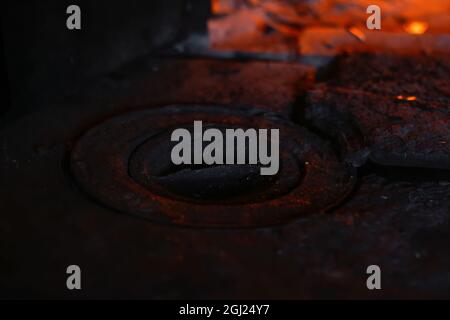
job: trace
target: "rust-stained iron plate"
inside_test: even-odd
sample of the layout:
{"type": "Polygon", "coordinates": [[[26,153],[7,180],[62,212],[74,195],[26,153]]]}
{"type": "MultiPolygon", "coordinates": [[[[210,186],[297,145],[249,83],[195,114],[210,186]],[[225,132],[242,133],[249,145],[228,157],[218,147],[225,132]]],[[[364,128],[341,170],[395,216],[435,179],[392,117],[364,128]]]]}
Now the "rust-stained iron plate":
{"type": "Polygon", "coordinates": [[[305,117],[311,125],[324,132],[332,132],[335,137],[340,137],[347,161],[357,166],[361,166],[368,159],[381,165],[407,167],[422,167],[440,169],[450,169],[450,102],[447,76],[450,70],[446,57],[438,55],[399,56],[390,54],[361,54],[340,57],[334,71],[327,82],[317,86],[309,94],[305,117]]]}
{"type": "Polygon", "coordinates": [[[346,155],[348,161],[363,164],[365,160],[360,158],[369,158],[377,164],[410,167],[424,167],[442,169],[450,169],[450,108],[447,104],[439,102],[409,101],[404,101],[373,94],[360,92],[350,92],[341,88],[326,87],[317,89],[309,93],[309,102],[310,106],[307,112],[307,119],[314,125],[324,130],[331,130],[329,124],[337,126],[333,131],[339,132],[343,135],[347,134],[345,140],[349,145],[343,146],[349,151],[346,155]],[[348,122],[344,123],[339,120],[345,117],[348,122]]]}
{"type": "Polygon", "coordinates": [[[214,106],[175,106],[138,111],[114,117],[87,131],[76,144],[71,155],[71,170],[78,183],[86,192],[106,205],[124,212],[159,222],[196,226],[223,227],[241,227],[270,225],[283,223],[307,213],[323,211],[339,203],[353,188],[355,181],[354,171],[343,163],[326,143],[305,129],[297,126],[276,114],[260,110],[231,110],[214,106]],[[259,176],[259,170],[252,166],[238,166],[228,165],[219,167],[170,169],[170,142],[168,133],[174,128],[191,126],[195,120],[201,120],[209,125],[219,127],[280,129],[280,169],[277,175],[272,177],[259,176]]]}

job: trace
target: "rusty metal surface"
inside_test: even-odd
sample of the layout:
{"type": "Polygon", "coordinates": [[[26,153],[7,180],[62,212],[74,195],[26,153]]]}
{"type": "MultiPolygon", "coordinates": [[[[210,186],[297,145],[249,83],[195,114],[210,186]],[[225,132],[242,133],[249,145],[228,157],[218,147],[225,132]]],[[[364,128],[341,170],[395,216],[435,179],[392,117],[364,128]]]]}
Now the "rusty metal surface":
{"type": "Polygon", "coordinates": [[[448,76],[450,69],[449,53],[425,53],[406,55],[387,52],[347,54],[339,56],[327,79],[325,79],[327,84],[336,87],[357,90],[355,91],[370,93],[384,96],[388,98],[394,98],[400,95],[405,97],[415,96],[419,102],[433,102],[450,103],[450,89],[448,85],[448,76]]]}
{"type": "Polygon", "coordinates": [[[331,128],[339,135],[344,137],[348,160],[358,166],[362,165],[368,158],[377,163],[386,165],[450,169],[450,108],[448,80],[450,69],[446,56],[433,55],[401,56],[390,54],[355,54],[339,59],[328,81],[312,90],[308,96],[309,106],[306,112],[306,117],[310,123],[325,132],[331,128]]]}
{"type": "Polygon", "coordinates": [[[71,167],[76,179],[87,192],[108,206],[152,220],[186,225],[228,227],[241,227],[277,224],[291,220],[306,213],[319,212],[336,205],[351,191],[355,181],[355,172],[340,161],[328,145],[303,128],[294,125],[276,114],[252,109],[233,111],[215,106],[188,106],[179,105],[140,111],[113,118],[88,131],[75,146],[71,156],[71,167]],[[280,129],[280,158],[281,168],[276,177],[260,177],[249,168],[243,169],[238,165],[225,165],[215,169],[208,168],[196,169],[192,166],[181,172],[160,176],[152,172],[167,171],[170,163],[170,151],[174,144],[170,142],[169,130],[193,123],[197,118],[214,127],[280,129]],[[166,133],[163,141],[156,141],[155,136],[166,133]],[[136,164],[132,155],[137,153],[140,158],[136,164]],[[159,147],[152,156],[151,147],[159,147]],[[139,180],[142,171],[146,176],[139,180]]]}
{"type": "MultiPolygon", "coordinates": [[[[164,102],[197,104],[213,101],[230,106],[230,110],[239,105],[252,105],[261,109],[278,112],[309,127],[319,129],[294,99],[310,86],[300,68],[292,69],[292,64],[250,63],[172,60],[142,63],[138,69],[129,68],[108,78],[98,79],[84,95],[71,106],[60,106],[29,115],[9,125],[1,132],[0,157],[0,297],[67,298],[254,298],[441,298],[450,296],[449,254],[450,216],[450,178],[448,170],[376,166],[368,167],[364,155],[360,155],[359,183],[353,193],[332,212],[303,215],[289,223],[273,227],[220,229],[184,227],[154,222],[118,212],[89,197],[74,181],[69,169],[70,151],[83,133],[114,115],[134,110],[134,106],[160,107],[164,102]],[[83,290],[77,293],[66,290],[66,266],[79,263],[83,271],[83,290]],[[366,266],[377,263],[382,269],[382,291],[368,291],[366,287],[366,266]],[[190,94],[185,79],[195,80],[190,94]],[[216,69],[236,71],[216,73],[216,69]],[[255,83],[255,87],[244,90],[250,83],[255,83]],[[268,81],[250,82],[261,78],[268,81]]],[[[355,120],[347,130],[341,130],[351,116],[343,107],[336,126],[329,131],[330,135],[340,134],[340,141],[357,151],[364,133],[355,120]]],[[[242,216],[244,206],[232,213],[242,216]]],[[[341,98],[337,105],[348,105],[341,98]]]]}
{"type": "MultiPolygon", "coordinates": [[[[127,65],[103,77],[86,84],[87,89],[67,100],[76,102],[75,108],[81,103],[86,106],[82,110],[99,109],[99,113],[114,108],[114,113],[121,112],[128,109],[144,108],[177,103],[189,104],[196,103],[225,105],[229,108],[236,108],[249,107],[267,110],[289,116],[293,113],[297,98],[311,87],[314,76],[314,69],[303,64],[288,62],[242,61],[225,61],[209,59],[169,59],[150,57],[145,57],[127,65]]],[[[56,106],[62,108],[67,106],[56,106]]]]}

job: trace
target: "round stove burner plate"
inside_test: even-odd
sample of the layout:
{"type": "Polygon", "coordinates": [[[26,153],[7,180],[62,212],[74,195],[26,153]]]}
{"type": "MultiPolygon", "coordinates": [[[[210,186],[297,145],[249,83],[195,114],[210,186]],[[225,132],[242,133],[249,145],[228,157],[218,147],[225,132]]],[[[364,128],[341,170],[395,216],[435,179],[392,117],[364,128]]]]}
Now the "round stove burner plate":
{"type": "Polygon", "coordinates": [[[215,106],[189,106],[181,105],[133,112],[114,117],[87,131],[76,143],[71,155],[71,170],[77,182],[86,192],[106,205],[124,212],[155,221],[193,226],[216,227],[238,227],[263,226],[284,223],[307,213],[322,211],[339,203],[353,188],[355,181],[354,169],[348,167],[338,159],[327,143],[303,128],[299,127],[275,114],[260,110],[231,110],[215,106]],[[262,177],[254,174],[256,168],[249,166],[227,165],[220,167],[194,169],[183,173],[175,172],[162,176],[152,173],[167,165],[170,160],[169,148],[158,138],[175,128],[188,126],[197,120],[220,127],[239,128],[280,129],[280,170],[276,176],[262,177]],[[213,187],[213,191],[200,191],[213,187]],[[250,182],[242,181],[245,176],[250,182]],[[233,189],[238,191],[230,194],[233,189]]]}

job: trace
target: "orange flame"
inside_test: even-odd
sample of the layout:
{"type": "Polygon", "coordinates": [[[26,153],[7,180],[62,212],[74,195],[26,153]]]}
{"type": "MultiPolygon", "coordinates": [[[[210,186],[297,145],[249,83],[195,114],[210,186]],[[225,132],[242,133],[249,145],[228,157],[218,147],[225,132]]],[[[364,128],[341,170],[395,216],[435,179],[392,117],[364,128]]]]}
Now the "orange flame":
{"type": "Polygon", "coordinates": [[[407,96],[399,95],[395,97],[399,100],[413,101],[416,101],[417,99],[417,97],[415,96],[407,96]]]}
{"type": "Polygon", "coordinates": [[[366,40],[366,36],[363,31],[355,27],[350,27],[348,30],[348,32],[352,34],[354,36],[359,40],[361,41],[365,41],[366,40]]]}
{"type": "Polygon", "coordinates": [[[415,34],[417,35],[422,34],[426,32],[428,28],[428,24],[425,22],[417,21],[413,21],[404,25],[404,30],[409,33],[411,34],[415,34]]]}

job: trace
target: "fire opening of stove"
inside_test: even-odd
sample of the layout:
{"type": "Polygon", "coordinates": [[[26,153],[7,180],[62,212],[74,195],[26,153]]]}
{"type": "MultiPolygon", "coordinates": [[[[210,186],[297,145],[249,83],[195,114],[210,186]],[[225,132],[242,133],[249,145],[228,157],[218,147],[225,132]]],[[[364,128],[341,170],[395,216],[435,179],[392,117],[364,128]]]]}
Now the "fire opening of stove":
{"type": "Polygon", "coordinates": [[[246,58],[276,60],[295,60],[310,56],[331,56],[341,52],[391,49],[406,52],[410,50],[428,50],[430,43],[438,50],[446,50],[450,28],[450,5],[448,1],[434,0],[427,1],[419,0],[376,1],[366,0],[211,0],[211,16],[207,21],[207,33],[192,33],[182,42],[177,44],[176,49],[186,54],[227,58],[246,58]],[[370,16],[366,11],[372,4],[381,9],[380,20],[381,30],[369,30],[366,23],[370,16]],[[417,35],[424,35],[418,39],[417,35]]]}

